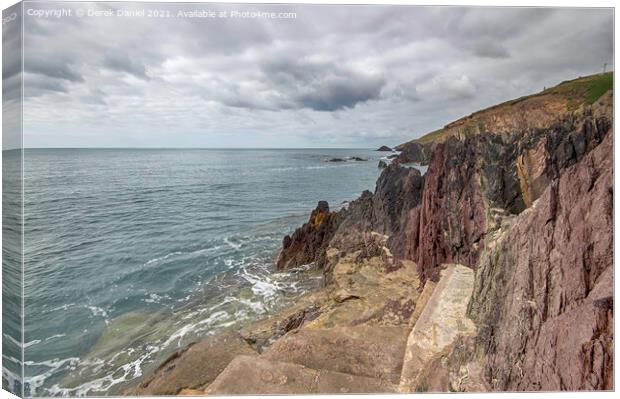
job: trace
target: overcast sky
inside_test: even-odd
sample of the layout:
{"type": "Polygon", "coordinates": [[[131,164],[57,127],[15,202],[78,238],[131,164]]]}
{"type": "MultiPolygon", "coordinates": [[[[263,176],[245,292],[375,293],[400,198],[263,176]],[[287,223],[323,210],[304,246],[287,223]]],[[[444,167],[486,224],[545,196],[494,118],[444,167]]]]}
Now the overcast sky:
{"type": "MultiPolygon", "coordinates": [[[[25,17],[25,146],[30,147],[375,147],[381,144],[395,145],[436,129],[457,118],[501,101],[541,90],[564,80],[601,71],[605,62],[613,69],[613,12],[609,9],[453,8],[390,6],[230,5],[81,3],[26,4],[25,10],[62,8],[89,10],[168,10],[173,18],[117,17],[25,17]],[[296,19],[180,18],[177,11],[207,10],[295,12],[296,19]]],[[[2,75],[6,85],[20,73],[16,65],[2,75]]]]}

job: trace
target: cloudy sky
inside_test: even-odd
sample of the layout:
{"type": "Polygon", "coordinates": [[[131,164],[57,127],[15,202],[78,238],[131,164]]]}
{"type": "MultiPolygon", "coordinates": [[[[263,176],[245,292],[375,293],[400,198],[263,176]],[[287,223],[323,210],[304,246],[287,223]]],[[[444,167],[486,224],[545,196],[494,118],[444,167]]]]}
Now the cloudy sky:
{"type": "MultiPolygon", "coordinates": [[[[613,11],[606,9],[481,8],[381,6],[237,5],[80,3],[27,3],[25,9],[49,10],[60,8],[73,9],[72,17],[25,16],[24,126],[26,147],[374,147],[382,144],[395,145],[441,127],[452,120],[498,102],[540,90],[564,80],[601,71],[605,62],[613,69],[613,11]],[[179,16],[178,12],[193,10],[295,12],[297,18],[195,18],[179,16]],[[129,11],[143,9],[170,12],[170,18],[124,17],[88,17],[88,10],[129,11]],[[79,7],[87,16],[80,18],[74,16],[79,7]]],[[[5,86],[20,73],[4,69],[5,86]]]]}

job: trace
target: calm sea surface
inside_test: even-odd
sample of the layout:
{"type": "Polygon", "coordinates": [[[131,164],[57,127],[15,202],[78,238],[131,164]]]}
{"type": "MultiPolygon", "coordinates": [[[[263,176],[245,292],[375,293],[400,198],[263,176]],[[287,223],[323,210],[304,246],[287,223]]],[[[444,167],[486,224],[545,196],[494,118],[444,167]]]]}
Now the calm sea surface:
{"type": "Polygon", "coordinates": [[[387,154],[366,150],[102,150],[56,149],[25,151],[25,359],[26,392],[36,396],[118,394],[130,383],[182,346],[224,328],[231,328],[268,315],[319,283],[320,275],[306,268],[277,274],[272,265],[283,236],[305,221],[318,200],[328,200],[332,208],[339,208],[344,201],[353,200],[365,189],[373,190],[378,173],[377,161],[387,154]],[[369,162],[324,162],[332,157],[369,157],[369,162]]]}

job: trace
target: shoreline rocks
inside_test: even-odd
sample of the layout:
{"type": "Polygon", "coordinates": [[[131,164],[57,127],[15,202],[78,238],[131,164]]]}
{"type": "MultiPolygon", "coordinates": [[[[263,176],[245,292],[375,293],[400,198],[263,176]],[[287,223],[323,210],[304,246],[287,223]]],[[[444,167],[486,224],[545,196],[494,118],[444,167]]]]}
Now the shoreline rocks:
{"type": "MultiPolygon", "coordinates": [[[[187,383],[174,385],[177,392],[221,394],[455,391],[613,390],[613,136],[612,95],[610,91],[595,103],[543,125],[500,134],[484,133],[453,137],[439,143],[409,147],[381,171],[374,192],[367,191],[335,213],[324,200],[319,202],[306,223],[284,238],[277,262],[278,271],[312,263],[324,273],[324,286],[299,298],[296,304],[270,317],[243,328],[240,335],[254,353],[235,356],[209,386],[187,383]],[[409,156],[428,161],[429,168],[423,177],[417,169],[398,165],[409,156]]],[[[158,369],[159,374],[182,361],[190,348],[158,369]]]]}
{"type": "Polygon", "coordinates": [[[375,151],[384,152],[391,152],[393,151],[392,148],[391,148],[387,146],[384,145],[382,146],[375,151]]]}

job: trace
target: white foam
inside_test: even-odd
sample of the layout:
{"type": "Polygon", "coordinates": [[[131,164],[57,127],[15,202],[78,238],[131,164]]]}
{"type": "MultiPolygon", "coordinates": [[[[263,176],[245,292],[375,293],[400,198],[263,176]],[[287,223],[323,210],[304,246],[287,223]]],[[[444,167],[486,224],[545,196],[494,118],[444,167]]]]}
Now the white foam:
{"type": "Polygon", "coordinates": [[[85,305],[85,307],[91,311],[93,317],[95,317],[99,316],[103,318],[106,325],[109,325],[109,318],[108,314],[106,310],[100,307],[92,305],[85,305]]]}
{"type": "Polygon", "coordinates": [[[163,261],[177,255],[181,255],[185,252],[176,251],[171,253],[170,253],[162,257],[154,258],[148,261],[143,265],[146,265],[144,266],[163,261]]]}
{"type": "Polygon", "coordinates": [[[242,245],[243,244],[237,244],[230,241],[229,237],[225,237],[224,240],[224,242],[230,246],[232,248],[236,250],[237,250],[241,249],[242,245]]]}

